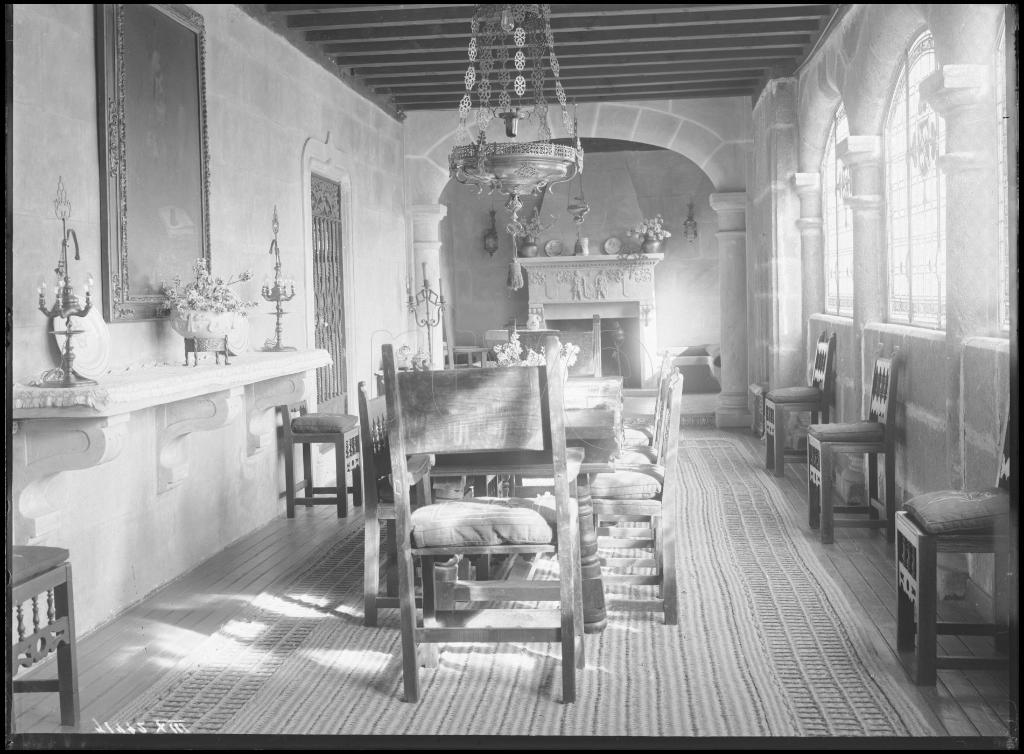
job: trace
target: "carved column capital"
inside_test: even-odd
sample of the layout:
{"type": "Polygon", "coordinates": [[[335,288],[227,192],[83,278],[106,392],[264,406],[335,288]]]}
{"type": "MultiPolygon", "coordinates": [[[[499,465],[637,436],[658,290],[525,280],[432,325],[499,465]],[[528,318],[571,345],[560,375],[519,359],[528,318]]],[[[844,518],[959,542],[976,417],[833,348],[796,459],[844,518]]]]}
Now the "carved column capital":
{"type": "Polygon", "coordinates": [[[747,196],[745,192],[722,192],[709,195],[709,201],[711,208],[718,214],[718,224],[720,232],[725,231],[745,231],[746,223],[747,196]]]}
{"type": "Polygon", "coordinates": [[[884,199],[881,193],[881,172],[883,164],[883,146],[881,137],[874,135],[850,135],[837,146],[837,156],[850,170],[851,191],[844,199],[845,204],[855,210],[870,212],[879,212],[884,203],[884,199]]]}
{"type": "Polygon", "coordinates": [[[837,156],[846,165],[852,167],[868,164],[875,164],[880,165],[883,157],[882,138],[876,135],[850,135],[837,146],[837,156]]]}
{"type": "Polygon", "coordinates": [[[961,108],[976,106],[987,106],[991,104],[993,94],[990,73],[990,66],[977,64],[950,64],[942,66],[926,77],[919,85],[920,94],[934,111],[943,118],[947,118],[961,108]]]}

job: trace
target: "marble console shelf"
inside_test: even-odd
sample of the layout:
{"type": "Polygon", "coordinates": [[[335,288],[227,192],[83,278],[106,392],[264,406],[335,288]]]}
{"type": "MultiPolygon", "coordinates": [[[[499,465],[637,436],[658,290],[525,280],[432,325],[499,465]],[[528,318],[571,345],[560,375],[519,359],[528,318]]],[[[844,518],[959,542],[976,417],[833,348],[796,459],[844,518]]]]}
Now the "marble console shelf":
{"type": "Polygon", "coordinates": [[[188,437],[192,432],[224,427],[244,409],[246,413],[246,447],[248,456],[273,445],[276,429],[273,407],[301,400],[306,393],[307,373],[332,362],[329,352],[319,349],[308,351],[241,354],[228,365],[202,364],[196,367],[157,365],[111,373],[101,378],[98,385],[66,389],[44,388],[15,384],[13,390],[12,482],[18,541],[37,539],[54,526],[59,509],[44,492],[53,477],[61,472],[85,469],[110,462],[119,455],[129,431],[131,413],[151,409],[155,411],[157,492],[161,493],[180,485],[188,475],[188,437]]]}

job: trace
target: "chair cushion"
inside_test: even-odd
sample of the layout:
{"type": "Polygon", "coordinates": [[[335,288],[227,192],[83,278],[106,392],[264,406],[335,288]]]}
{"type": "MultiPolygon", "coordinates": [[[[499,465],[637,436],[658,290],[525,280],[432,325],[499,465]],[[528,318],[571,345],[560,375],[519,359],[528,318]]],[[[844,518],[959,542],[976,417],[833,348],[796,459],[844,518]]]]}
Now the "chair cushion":
{"type": "Polygon", "coordinates": [[[646,446],[650,446],[650,439],[649,435],[633,427],[625,426],[623,430],[623,443],[625,447],[646,446]]]}
{"type": "Polygon", "coordinates": [[[645,465],[658,462],[657,454],[653,448],[647,447],[640,446],[622,451],[615,459],[616,465],[645,465]]]}
{"type": "Polygon", "coordinates": [[[816,402],[821,399],[821,391],[815,387],[803,386],[805,387],[796,387],[780,388],[769,391],[766,396],[766,399],[775,403],[793,403],[816,402]]]}
{"type": "Polygon", "coordinates": [[[853,423],[819,424],[810,425],[808,429],[808,435],[824,442],[883,442],[885,431],[884,425],[878,422],[855,422],[853,423]]]}
{"type": "Polygon", "coordinates": [[[527,507],[468,501],[435,503],[414,510],[411,517],[412,527],[412,539],[414,547],[447,547],[493,545],[516,545],[549,544],[553,539],[552,529],[538,511],[527,507]]]}
{"type": "Polygon", "coordinates": [[[627,499],[651,499],[657,497],[661,491],[661,485],[657,479],[641,472],[623,469],[617,471],[597,474],[591,479],[590,490],[592,496],[596,498],[627,499]]]}
{"type": "Polygon", "coordinates": [[[65,563],[69,558],[69,550],[62,548],[39,546],[14,546],[12,550],[12,573],[11,580],[12,586],[16,586],[65,563]]]}
{"type": "Polygon", "coordinates": [[[304,433],[337,433],[342,434],[358,427],[358,417],[352,415],[338,414],[328,414],[314,413],[298,417],[292,420],[291,427],[293,432],[297,434],[304,433]]]}
{"type": "Polygon", "coordinates": [[[941,490],[918,495],[904,504],[904,508],[915,523],[928,534],[979,533],[1006,531],[1009,525],[1009,493],[1002,488],[995,487],[982,490],[941,490]]]}

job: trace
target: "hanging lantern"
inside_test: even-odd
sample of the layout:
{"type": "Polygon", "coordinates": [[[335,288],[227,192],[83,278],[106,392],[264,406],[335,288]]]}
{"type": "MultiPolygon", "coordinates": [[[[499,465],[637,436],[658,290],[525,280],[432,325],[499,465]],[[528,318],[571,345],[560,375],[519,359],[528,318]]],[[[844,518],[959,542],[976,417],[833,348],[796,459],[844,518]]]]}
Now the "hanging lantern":
{"type": "Polygon", "coordinates": [[[522,196],[542,194],[548,186],[570,180],[582,170],[582,151],[573,120],[569,117],[550,25],[550,4],[490,4],[475,6],[468,49],[469,64],[464,77],[466,91],[459,104],[458,144],[449,154],[450,176],[460,183],[477,186],[479,190],[498,191],[507,197],[505,205],[511,217],[506,229],[514,236],[523,235],[523,224],[517,216],[523,205],[522,196]],[[543,88],[549,71],[552,78],[565,129],[575,141],[575,147],[553,144],[547,119],[549,106],[543,88]],[[537,138],[530,142],[488,142],[488,128],[497,117],[504,121],[506,138],[513,139],[518,135],[520,120],[536,120],[537,138]],[[476,95],[477,107],[473,124],[478,129],[475,139],[470,136],[469,127],[474,91],[476,95]]]}
{"type": "Polygon", "coordinates": [[[492,257],[499,247],[499,238],[496,230],[495,221],[495,211],[493,208],[489,210],[490,218],[490,227],[485,233],[483,237],[483,244],[484,248],[492,257]]]}

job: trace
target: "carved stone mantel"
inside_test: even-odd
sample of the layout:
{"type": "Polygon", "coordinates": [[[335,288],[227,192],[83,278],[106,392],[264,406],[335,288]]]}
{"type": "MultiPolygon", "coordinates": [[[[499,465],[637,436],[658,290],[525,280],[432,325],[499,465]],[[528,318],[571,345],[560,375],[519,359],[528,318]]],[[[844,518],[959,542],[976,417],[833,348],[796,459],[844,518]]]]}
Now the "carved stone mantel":
{"type": "Polygon", "coordinates": [[[531,310],[551,304],[564,304],[614,302],[632,302],[654,306],[654,266],[663,258],[663,254],[643,254],[625,261],[609,256],[586,256],[519,259],[520,263],[527,271],[527,282],[529,286],[529,303],[531,310]]]}
{"type": "MultiPolygon", "coordinates": [[[[529,297],[529,313],[539,315],[543,321],[566,319],[589,319],[595,314],[605,318],[638,318],[640,339],[647,354],[657,353],[655,316],[656,312],[654,266],[665,257],[659,253],[634,255],[627,259],[606,255],[525,258],[519,260],[526,273],[529,297]]],[[[645,360],[642,377],[645,381],[652,376],[651,360],[645,360]]]]}
{"type": "Polygon", "coordinates": [[[132,413],[155,409],[157,490],[162,493],[182,483],[188,474],[188,436],[193,432],[224,427],[245,410],[248,456],[274,444],[274,407],[303,399],[308,384],[307,373],[332,362],[329,352],[319,349],[310,351],[246,353],[234,358],[230,366],[203,364],[199,366],[159,365],[128,369],[101,377],[99,385],[69,389],[41,388],[17,384],[13,386],[12,465],[12,487],[16,532],[19,542],[37,540],[56,524],[61,508],[45,490],[58,474],[108,464],[119,455],[129,432],[132,413]]]}

